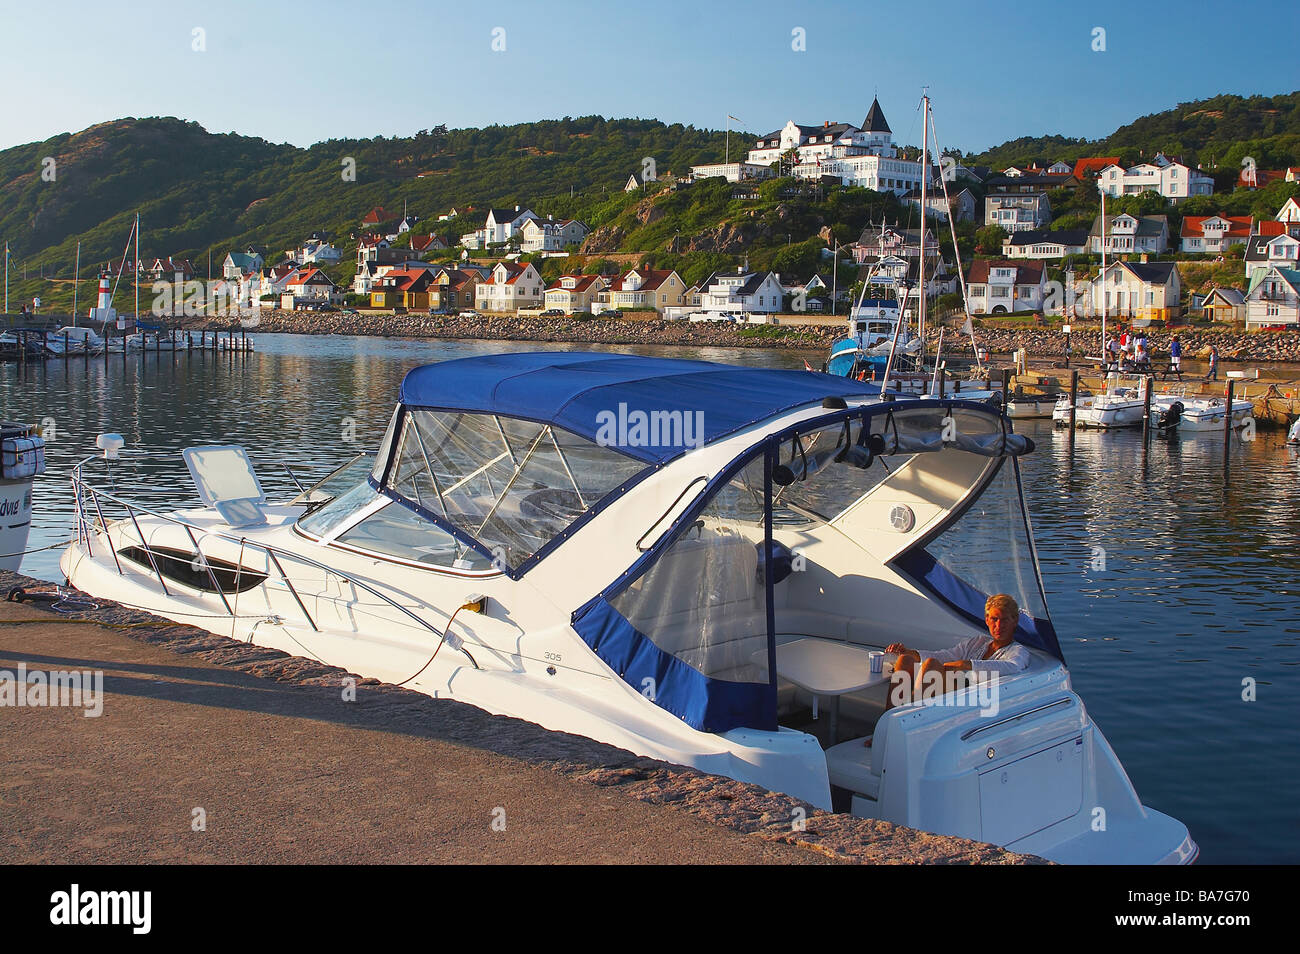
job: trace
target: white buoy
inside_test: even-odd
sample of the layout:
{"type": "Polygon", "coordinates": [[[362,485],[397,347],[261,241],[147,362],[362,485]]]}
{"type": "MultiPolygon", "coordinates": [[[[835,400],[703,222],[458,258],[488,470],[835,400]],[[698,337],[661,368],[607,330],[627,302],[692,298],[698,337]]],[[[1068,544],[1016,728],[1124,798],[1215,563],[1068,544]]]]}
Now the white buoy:
{"type": "Polygon", "coordinates": [[[0,424],[0,569],[18,571],[30,531],[32,508],[32,485],[35,477],[45,471],[44,452],[45,443],[33,427],[5,422],[0,424]]]}

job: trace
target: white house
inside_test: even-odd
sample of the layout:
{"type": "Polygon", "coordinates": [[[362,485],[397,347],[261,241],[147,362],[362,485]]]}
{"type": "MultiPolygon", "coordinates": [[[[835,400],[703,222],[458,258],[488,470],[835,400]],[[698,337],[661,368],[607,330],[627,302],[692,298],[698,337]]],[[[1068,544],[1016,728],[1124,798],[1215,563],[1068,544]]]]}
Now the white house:
{"type": "Polygon", "coordinates": [[[1051,221],[1050,201],[1045,191],[1034,193],[1010,193],[988,194],[985,199],[985,226],[998,225],[1008,232],[1040,229],[1051,221]]]}
{"type": "Polygon", "coordinates": [[[1247,245],[1254,230],[1254,219],[1250,216],[1234,216],[1215,215],[1211,216],[1188,216],[1183,219],[1181,231],[1181,251],[1188,253],[1208,253],[1221,254],[1234,244],[1247,245]]]}
{"type": "Polygon", "coordinates": [[[1274,266],[1269,266],[1257,271],[1251,278],[1245,304],[1247,329],[1281,325],[1296,327],[1300,326],[1300,271],[1274,266]]]}
{"type": "Polygon", "coordinates": [[[308,238],[295,253],[294,258],[302,264],[317,263],[335,263],[341,260],[342,252],[327,242],[316,238],[308,238]]]}
{"type": "MultiPolygon", "coordinates": [[[[1168,251],[1168,221],[1165,215],[1136,217],[1126,214],[1111,216],[1104,230],[1105,252],[1108,256],[1136,253],[1159,254],[1168,251]]],[[[1090,250],[1092,254],[1101,254],[1103,247],[1103,218],[1098,214],[1089,233],[1090,250]]]]}
{"type": "Polygon", "coordinates": [[[745,162],[734,162],[730,163],[716,163],[691,166],[691,174],[696,179],[722,177],[731,182],[738,182],[745,179],[761,179],[774,177],[776,173],[767,165],[761,165],[745,162]]]}
{"type": "Polygon", "coordinates": [[[791,120],[782,128],[760,139],[748,155],[748,164],[767,167],[793,152],[796,160],[790,171],[795,176],[805,178],[838,177],[843,184],[863,187],[876,191],[891,191],[900,196],[920,187],[922,171],[921,162],[900,159],[892,140],[892,133],[877,99],[873,101],[861,126],[826,121],[820,126],[801,125],[791,120]]]}
{"type": "Polygon", "coordinates": [[[782,310],[784,293],[778,274],[771,272],[746,272],[738,269],[736,273],[716,272],[700,284],[700,309],[707,311],[763,313],[776,313],[782,310]]]}
{"type": "Polygon", "coordinates": [[[1040,262],[1022,262],[978,260],[971,264],[966,283],[969,307],[973,314],[1003,314],[1012,312],[1041,310],[1046,296],[1046,267],[1040,262]]]}
{"type": "Polygon", "coordinates": [[[229,252],[222,264],[223,278],[230,281],[237,281],[246,275],[260,272],[264,265],[263,255],[250,248],[247,252],[229,252]]]}
{"type": "Polygon", "coordinates": [[[305,303],[312,304],[337,303],[341,298],[334,283],[321,269],[311,266],[305,266],[295,270],[284,279],[281,301],[281,307],[291,310],[305,303]]]}
{"type": "Polygon", "coordinates": [[[475,287],[475,306],[477,310],[488,312],[514,312],[521,308],[532,308],[540,306],[544,299],[544,287],[540,276],[531,263],[526,264],[499,262],[492,269],[490,280],[475,287]]]}
{"type": "Polygon", "coordinates": [[[490,209],[483,228],[462,236],[461,245],[472,248],[485,248],[490,245],[504,243],[519,231],[527,220],[539,218],[536,214],[517,205],[512,209],[490,209]]]}
{"type": "Polygon", "coordinates": [[[1275,221],[1289,223],[1300,223],[1300,201],[1295,197],[1290,197],[1285,202],[1275,217],[1275,221]]]}
{"type": "Polygon", "coordinates": [[[1300,238],[1295,234],[1300,232],[1300,227],[1294,233],[1275,229],[1264,230],[1266,226],[1280,227],[1281,223],[1260,222],[1261,234],[1253,235],[1249,238],[1244,258],[1245,272],[1247,279],[1251,278],[1257,270],[1273,266],[1291,269],[1300,268],[1300,238]]]}
{"type": "Polygon", "coordinates": [[[1002,255],[1007,258],[1045,260],[1062,258],[1067,255],[1082,254],[1087,251],[1089,236],[1086,229],[1054,231],[1038,230],[1024,230],[1011,233],[1003,242],[1002,255]]]}
{"type": "Polygon", "coordinates": [[[1192,196],[1209,195],[1213,192],[1213,179],[1199,170],[1191,168],[1180,162],[1158,154],[1152,162],[1139,164],[1126,169],[1114,164],[1103,168],[1098,178],[1098,188],[1109,196],[1134,195],[1149,191],[1157,193],[1174,203],[1192,196]]]}
{"type": "Polygon", "coordinates": [[[590,230],[585,224],[573,219],[557,220],[549,216],[547,220],[529,219],[524,222],[520,230],[522,240],[520,248],[524,252],[547,251],[561,251],[570,246],[580,246],[590,230]]]}

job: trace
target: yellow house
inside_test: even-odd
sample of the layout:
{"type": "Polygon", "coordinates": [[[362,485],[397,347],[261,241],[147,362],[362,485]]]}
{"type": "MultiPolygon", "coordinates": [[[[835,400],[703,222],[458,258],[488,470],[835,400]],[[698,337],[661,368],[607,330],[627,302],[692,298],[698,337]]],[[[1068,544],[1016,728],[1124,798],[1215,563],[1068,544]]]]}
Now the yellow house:
{"type": "Polygon", "coordinates": [[[547,288],[544,294],[544,306],[546,310],[558,309],[567,314],[593,311],[592,305],[598,294],[609,285],[600,275],[564,275],[547,288]]]}
{"type": "Polygon", "coordinates": [[[1092,313],[1100,316],[1104,302],[1107,314],[1112,318],[1147,319],[1155,321],[1165,321],[1176,318],[1181,314],[1180,299],[1180,276],[1174,262],[1134,263],[1120,261],[1112,263],[1090,283],[1092,313]]]}
{"type": "Polygon", "coordinates": [[[680,307],[688,303],[688,288],[675,270],[649,269],[642,268],[628,271],[619,276],[610,286],[610,307],[620,310],[663,310],[670,307],[680,307]]]}

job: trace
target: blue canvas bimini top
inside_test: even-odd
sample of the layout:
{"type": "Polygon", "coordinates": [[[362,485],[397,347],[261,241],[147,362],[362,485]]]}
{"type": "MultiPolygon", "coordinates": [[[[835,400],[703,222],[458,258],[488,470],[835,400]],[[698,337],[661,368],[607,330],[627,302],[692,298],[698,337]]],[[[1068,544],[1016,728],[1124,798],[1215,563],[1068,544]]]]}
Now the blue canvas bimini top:
{"type": "MultiPolygon", "coordinates": [[[[828,396],[848,397],[879,394],[877,385],[809,371],[744,368],[701,361],[580,352],[523,352],[456,359],[411,370],[402,381],[399,400],[406,406],[493,413],[554,424],[587,439],[597,442],[603,423],[614,417],[624,421],[636,414],[697,414],[702,433],[691,433],[695,444],[705,444],[797,407],[818,403],[828,396]]],[[[670,461],[688,448],[684,446],[620,446],[628,455],[653,463],[670,461]]]]}

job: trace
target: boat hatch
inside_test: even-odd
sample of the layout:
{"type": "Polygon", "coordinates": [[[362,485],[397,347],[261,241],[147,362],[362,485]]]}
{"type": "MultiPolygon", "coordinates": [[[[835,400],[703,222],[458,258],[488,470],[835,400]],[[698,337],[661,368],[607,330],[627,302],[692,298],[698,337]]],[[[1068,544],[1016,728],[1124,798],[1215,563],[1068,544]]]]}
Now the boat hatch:
{"type": "Polygon", "coordinates": [[[240,593],[259,587],[267,578],[266,574],[218,558],[204,557],[212,573],[210,577],[203,560],[195,553],[178,549],[156,546],[149,548],[138,546],[128,546],[118,551],[118,555],[153,572],[155,566],[158,573],[166,579],[203,592],[215,592],[212,583],[214,577],[222,593],[240,593]]]}
{"type": "MultiPolygon", "coordinates": [[[[776,639],[792,635],[846,639],[851,625],[878,624],[884,606],[896,620],[908,619],[904,601],[929,601],[876,571],[899,552],[942,525],[979,493],[1010,456],[1033,448],[1023,437],[1005,432],[1005,420],[987,407],[926,401],[900,405],[878,404],[841,411],[763,439],[718,475],[663,539],[622,577],[574,614],[574,629],[613,670],[638,691],[695,728],[718,733],[741,727],[770,730],[777,727],[776,639]]],[[[904,635],[883,625],[859,641],[882,647],[904,635]]]]}

